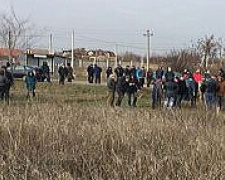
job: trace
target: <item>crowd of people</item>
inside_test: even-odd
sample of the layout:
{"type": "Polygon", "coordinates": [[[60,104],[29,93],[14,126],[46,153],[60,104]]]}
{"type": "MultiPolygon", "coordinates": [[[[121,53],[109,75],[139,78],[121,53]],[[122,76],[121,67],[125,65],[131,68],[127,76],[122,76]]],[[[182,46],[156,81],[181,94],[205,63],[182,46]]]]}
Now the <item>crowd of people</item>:
{"type": "Polygon", "coordinates": [[[221,110],[224,102],[225,92],[225,73],[223,69],[221,69],[213,75],[210,71],[201,72],[200,68],[193,72],[185,68],[182,72],[174,72],[171,67],[164,68],[160,66],[155,72],[150,69],[146,72],[145,67],[141,67],[143,68],[132,66],[133,67],[127,66],[124,68],[120,65],[114,69],[114,72],[110,66],[110,71],[106,70],[107,78],[107,85],[109,90],[108,105],[111,106],[121,106],[122,101],[125,95],[127,94],[129,106],[136,107],[137,98],[145,83],[145,79],[147,80],[146,85],[152,89],[150,94],[152,106],[152,108],[155,108],[164,106],[172,108],[177,107],[182,108],[182,101],[190,102],[190,107],[197,108],[197,100],[205,102],[206,107],[210,109],[217,107],[218,110],[221,110]]]}
{"type": "MultiPolygon", "coordinates": [[[[123,67],[119,64],[116,68],[108,67],[105,73],[106,73],[108,92],[108,97],[107,102],[108,106],[121,106],[126,94],[128,98],[127,104],[132,107],[136,107],[137,103],[138,97],[142,95],[142,88],[145,86],[150,89],[150,100],[152,108],[159,108],[163,106],[171,108],[176,108],[174,107],[182,108],[183,101],[190,102],[190,107],[197,108],[197,100],[204,102],[207,108],[212,109],[216,106],[219,111],[223,108],[225,93],[225,73],[222,68],[213,74],[209,71],[201,72],[200,68],[193,72],[185,68],[182,72],[174,72],[171,67],[164,68],[160,67],[155,71],[150,69],[146,71],[145,67],[128,66],[123,67]]],[[[9,70],[7,66],[2,66],[0,69],[0,100],[9,99],[9,93],[10,89],[14,84],[14,79],[12,74],[9,70]]],[[[59,80],[59,84],[64,84],[67,77],[68,82],[72,82],[74,78],[74,71],[69,62],[66,67],[64,63],[58,67],[59,80]]],[[[102,70],[103,69],[96,64],[92,64],[87,67],[88,81],[90,83],[101,83],[102,70]]],[[[35,91],[37,80],[35,73],[35,71],[29,71],[24,80],[27,91],[27,97],[31,96],[35,97],[35,91]]],[[[44,62],[41,68],[46,80],[50,83],[50,74],[48,65],[44,62]]]]}

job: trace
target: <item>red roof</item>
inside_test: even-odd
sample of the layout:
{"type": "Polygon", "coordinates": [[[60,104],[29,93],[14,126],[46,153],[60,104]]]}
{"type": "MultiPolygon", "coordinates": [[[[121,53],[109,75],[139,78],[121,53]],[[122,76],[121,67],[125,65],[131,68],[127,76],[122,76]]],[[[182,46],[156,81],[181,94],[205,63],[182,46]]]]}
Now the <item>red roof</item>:
{"type": "MultiPolygon", "coordinates": [[[[9,56],[9,49],[4,48],[0,48],[0,57],[4,57],[9,56]]],[[[22,51],[18,49],[12,49],[11,52],[11,56],[14,57],[18,57],[21,53],[22,55],[22,51]]]]}

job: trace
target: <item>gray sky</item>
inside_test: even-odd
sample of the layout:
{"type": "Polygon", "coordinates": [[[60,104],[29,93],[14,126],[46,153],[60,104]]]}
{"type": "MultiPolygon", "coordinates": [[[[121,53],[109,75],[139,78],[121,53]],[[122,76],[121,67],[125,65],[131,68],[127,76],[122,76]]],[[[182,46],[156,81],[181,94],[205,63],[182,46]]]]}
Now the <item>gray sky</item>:
{"type": "Polygon", "coordinates": [[[57,49],[66,48],[70,48],[71,40],[70,40],[72,29],[75,31],[75,46],[91,49],[99,48],[111,50],[115,50],[117,45],[118,52],[132,51],[144,55],[146,51],[147,42],[147,38],[143,36],[147,29],[153,29],[154,35],[152,38],[152,50],[157,53],[168,51],[173,48],[179,49],[189,47],[192,39],[195,43],[198,38],[213,34],[218,38],[225,38],[225,23],[222,22],[225,15],[225,1],[223,0],[133,0],[42,0],[0,0],[1,5],[0,10],[1,13],[9,11],[10,4],[13,4],[15,10],[19,17],[24,18],[29,17],[31,22],[35,24],[36,28],[40,29],[45,28],[46,30],[41,33],[42,41],[37,45],[42,46],[47,46],[48,38],[49,33],[53,33],[54,39],[54,47],[57,49]]]}

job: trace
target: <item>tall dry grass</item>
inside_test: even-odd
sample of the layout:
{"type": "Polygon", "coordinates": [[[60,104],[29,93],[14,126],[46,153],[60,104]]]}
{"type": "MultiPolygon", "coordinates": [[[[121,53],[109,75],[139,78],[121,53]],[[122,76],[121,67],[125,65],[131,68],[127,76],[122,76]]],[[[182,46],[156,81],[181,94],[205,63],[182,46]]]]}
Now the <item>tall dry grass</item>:
{"type": "Polygon", "coordinates": [[[221,180],[225,179],[225,116],[217,116],[212,112],[205,113],[205,110],[182,110],[172,111],[168,110],[160,111],[153,111],[149,108],[140,108],[134,109],[126,108],[80,107],[73,103],[44,103],[40,104],[31,102],[22,105],[6,106],[1,106],[0,125],[0,179],[26,179],[30,180],[49,179],[63,179],[68,180],[72,179],[81,180],[131,180],[158,179],[162,180],[171,179],[196,179],[201,180],[216,179],[221,180]]]}

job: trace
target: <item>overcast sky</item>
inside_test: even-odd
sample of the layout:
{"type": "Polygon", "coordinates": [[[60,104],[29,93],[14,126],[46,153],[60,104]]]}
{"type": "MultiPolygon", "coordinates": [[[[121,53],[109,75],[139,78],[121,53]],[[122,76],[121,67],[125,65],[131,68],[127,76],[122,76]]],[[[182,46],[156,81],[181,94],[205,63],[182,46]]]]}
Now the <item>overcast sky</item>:
{"type": "Polygon", "coordinates": [[[89,49],[102,48],[100,49],[115,50],[117,46],[118,52],[133,51],[145,55],[147,43],[147,38],[143,36],[147,29],[153,29],[152,46],[153,52],[161,52],[168,51],[173,48],[180,49],[190,46],[192,39],[195,43],[198,38],[213,34],[218,38],[225,38],[225,23],[222,21],[225,16],[225,0],[134,0],[0,0],[0,12],[3,13],[9,11],[10,4],[13,4],[15,10],[20,18],[24,18],[29,17],[31,22],[39,29],[46,29],[39,35],[43,36],[42,41],[37,45],[42,46],[47,46],[48,36],[51,32],[54,37],[54,46],[56,49],[69,48],[71,43],[70,34],[74,28],[75,34],[75,47],[84,47],[89,49]]]}

